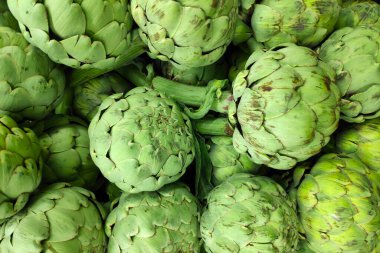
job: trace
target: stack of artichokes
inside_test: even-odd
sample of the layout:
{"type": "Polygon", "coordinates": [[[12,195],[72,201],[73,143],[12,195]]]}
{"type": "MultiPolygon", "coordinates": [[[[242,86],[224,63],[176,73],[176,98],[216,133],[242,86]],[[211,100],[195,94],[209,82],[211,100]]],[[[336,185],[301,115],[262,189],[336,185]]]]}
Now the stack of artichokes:
{"type": "Polygon", "coordinates": [[[286,253],[380,253],[380,4],[374,0],[109,0],[5,0],[0,2],[0,253],[286,253]]]}

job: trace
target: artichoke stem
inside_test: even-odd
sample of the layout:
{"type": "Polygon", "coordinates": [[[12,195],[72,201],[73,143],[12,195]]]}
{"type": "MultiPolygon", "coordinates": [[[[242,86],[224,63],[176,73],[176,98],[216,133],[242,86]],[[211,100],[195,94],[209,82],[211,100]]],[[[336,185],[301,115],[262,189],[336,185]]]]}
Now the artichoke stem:
{"type": "MultiPolygon", "coordinates": [[[[204,87],[200,86],[194,86],[181,83],[174,81],[161,77],[155,77],[152,81],[152,85],[154,89],[158,91],[175,100],[180,103],[191,106],[199,106],[203,116],[210,110],[221,113],[228,113],[229,105],[233,102],[233,94],[229,91],[221,91],[225,84],[226,84],[227,80],[214,80],[209,82],[208,86],[204,87]],[[211,95],[214,98],[210,98],[211,95]],[[207,108],[207,110],[203,109],[207,108]]],[[[196,118],[200,118],[199,114],[197,114],[196,118]]],[[[187,109],[188,113],[191,110],[187,109]]]]}
{"type": "Polygon", "coordinates": [[[192,121],[194,122],[195,130],[201,134],[203,135],[222,136],[232,136],[233,134],[234,129],[233,127],[227,118],[217,118],[213,119],[205,119],[192,121]]]}
{"type": "Polygon", "coordinates": [[[128,66],[127,66],[124,68],[118,69],[117,72],[133,84],[138,87],[150,87],[151,85],[150,81],[147,78],[142,72],[138,70],[136,66],[132,65],[128,66]]]}

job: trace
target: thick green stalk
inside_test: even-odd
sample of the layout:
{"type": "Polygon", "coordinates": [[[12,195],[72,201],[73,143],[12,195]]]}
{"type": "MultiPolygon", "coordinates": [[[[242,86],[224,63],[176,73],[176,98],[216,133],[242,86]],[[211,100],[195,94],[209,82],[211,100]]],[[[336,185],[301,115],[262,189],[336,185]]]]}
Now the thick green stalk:
{"type": "Polygon", "coordinates": [[[222,136],[232,136],[233,134],[234,128],[227,118],[216,118],[214,119],[207,119],[197,120],[193,121],[194,123],[195,130],[199,133],[203,135],[222,136]]]}
{"type": "Polygon", "coordinates": [[[230,105],[234,102],[232,93],[229,91],[221,91],[228,80],[216,80],[210,81],[206,87],[199,86],[195,86],[184,84],[161,77],[155,77],[152,81],[152,85],[154,89],[170,97],[178,102],[191,106],[199,106],[200,108],[196,111],[186,108],[185,111],[191,118],[198,119],[203,118],[207,113],[210,110],[225,114],[229,112],[230,105]]]}
{"type": "Polygon", "coordinates": [[[143,73],[139,70],[137,66],[133,65],[129,65],[127,66],[126,66],[116,70],[119,74],[136,86],[141,87],[151,87],[151,82],[144,73],[143,73]]]}

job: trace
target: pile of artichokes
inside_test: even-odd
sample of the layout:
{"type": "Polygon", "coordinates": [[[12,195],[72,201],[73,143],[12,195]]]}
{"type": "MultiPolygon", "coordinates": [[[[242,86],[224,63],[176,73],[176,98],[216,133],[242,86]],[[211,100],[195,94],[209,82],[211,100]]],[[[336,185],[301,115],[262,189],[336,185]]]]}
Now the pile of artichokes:
{"type": "Polygon", "coordinates": [[[380,4],[374,0],[97,0],[5,0],[0,2],[0,253],[346,253],[380,253],[380,4]]]}

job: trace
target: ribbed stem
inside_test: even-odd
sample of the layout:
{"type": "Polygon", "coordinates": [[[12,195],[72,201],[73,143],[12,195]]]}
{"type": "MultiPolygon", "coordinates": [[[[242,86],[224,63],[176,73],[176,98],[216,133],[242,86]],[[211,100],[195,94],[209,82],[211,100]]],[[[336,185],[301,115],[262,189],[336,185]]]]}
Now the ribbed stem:
{"type": "Polygon", "coordinates": [[[227,118],[217,118],[215,119],[207,119],[197,120],[193,121],[194,123],[195,130],[201,134],[205,135],[220,136],[225,136],[223,135],[232,136],[233,134],[234,129],[233,127],[230,123],[227,118]]]}
{"type": "Polygon", "coordinates": [[[149,87],[151,86],[151,82],[152,81],[148,80],[147,76],[138,69],[137,66],[133,65],[129,65],[121,68],[117,70],[118,73],[133,84],[134,85],[140,87],[149,87]]]}
{"type": "Polygon", "coordinates": [[[170,80],[162,77],[155,77],[152,81],[152,86],[158,91],[165,94],[175,100],[186,105],[193,106],[197,106],[202,107],[198,110],[203,112],[210,110],[215,111],[221,113],[227,113],[230,103],[233,102],[233,94],[229,91],[221,91],[227,80],[214,80],[209,83],[207,87],[189,85],[170,80]]]}

